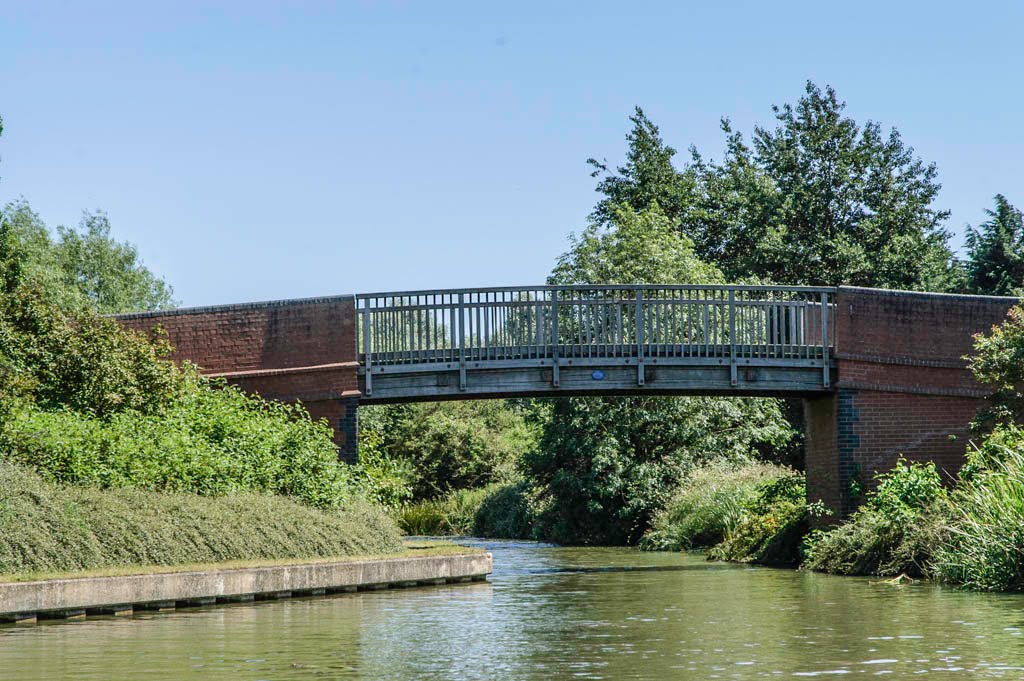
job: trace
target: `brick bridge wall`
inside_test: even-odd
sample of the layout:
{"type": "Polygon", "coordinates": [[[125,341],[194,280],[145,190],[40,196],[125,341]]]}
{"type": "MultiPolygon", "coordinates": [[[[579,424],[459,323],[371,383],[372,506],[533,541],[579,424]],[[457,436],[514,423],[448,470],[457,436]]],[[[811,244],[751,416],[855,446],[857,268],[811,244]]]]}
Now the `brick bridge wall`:
{"type": "Polygon", "coordinates": [[[1002,321],[1014,300],[994,297],[948,295],[840,287],[835,298],[837,383],[835,393],[804,401],[807,430],[806,463],[809,499],[820,499],[840,516],[850,512],[857,501],[849,495],[851,481],[860,481],[866,490],[872,487],[875,473],[891,468],[901,454],[910,460],[933,460],[944,473],[953,477],[962,465],[968,441],[968,425],[986,392],[974,381],[962,357],[972,351],[972,336],[1002,321]]]}
{"type": "Polygon", "coordinates": [[[150,334],[157,325],[165,330],[175,350],[173,358],[178,361],[188,360],[199,366],[203,374],[222,377],[245,390],[259,393],[266,398],[290,402],[301,401],[315,419],[327,418],[334,431],[336,442],[346,458],[354,458],[356,442],[356,408],[359,398],[355,333],[356,325],[354,296],[332,297],[220,306],[124,315],[117,317],[124,326],[150,334]]]}

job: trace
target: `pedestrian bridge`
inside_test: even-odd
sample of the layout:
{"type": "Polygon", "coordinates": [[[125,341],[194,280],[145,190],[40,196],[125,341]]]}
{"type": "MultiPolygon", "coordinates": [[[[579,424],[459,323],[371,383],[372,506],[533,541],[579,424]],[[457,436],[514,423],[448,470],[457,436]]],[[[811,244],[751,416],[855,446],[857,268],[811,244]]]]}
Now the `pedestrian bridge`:
{"type": "Polygon", "coordinates": [[[174,358],[195,362],[203,372],[275,401],[300,401],[314,418],[328,420],[344,458],[356,458],[358,405],[401,401],[579,395],[739,395],[800,397],[804,403],[808,495],[842,514],[850,509],[849,489],[872,485],[874,472],[888,470],[899,457],[933,461],[951,474],[962,464],[971,420],[987,392],[975,382],[963,359],[972,349],[972,335],[1000,322],[1016,299],[841,287],[835,289],[793,286],[622,285],[616,286],[543,286],[391,292],[217,306],[119,316],[121,324],[147,333],[160,326],[176,349],[174,358]]]}
{"type": "Polygon", "coordinates": [[[834,368],[832,356],[834,288],[779,286],[623,285],[506,287],[357,294],[359,384],[364,403],[490,397],[604,394],[807,394],[830,390],[834,368]]]}

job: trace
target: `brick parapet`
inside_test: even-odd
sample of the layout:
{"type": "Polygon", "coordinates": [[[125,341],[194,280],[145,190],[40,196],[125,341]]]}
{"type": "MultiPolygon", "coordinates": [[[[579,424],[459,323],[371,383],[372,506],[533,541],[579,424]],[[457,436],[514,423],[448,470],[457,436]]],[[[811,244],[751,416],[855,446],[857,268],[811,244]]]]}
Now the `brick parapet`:
{"type": "Polygon", "coordinates": [[[302,402],[314,419],[327,418],[334,432],[336,442],[346,456],[355,450],[355,429],[345,427],[342,421],[355,412],[354,400],[359,398],[355,301],[354,295],[249,303],[122,315],[116,318],[125,327],[148,334],[160,327],[175,350],[171,359],[195,363],[204,375],[220,378],[248,392],[257,393],[265,398],[285,402],[302,402]]]}

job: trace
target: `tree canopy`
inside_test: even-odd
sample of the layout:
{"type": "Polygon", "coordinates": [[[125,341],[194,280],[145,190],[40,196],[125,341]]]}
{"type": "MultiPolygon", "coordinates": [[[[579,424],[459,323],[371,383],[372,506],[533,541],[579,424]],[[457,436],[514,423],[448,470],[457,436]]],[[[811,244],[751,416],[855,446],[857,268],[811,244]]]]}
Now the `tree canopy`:
{"type": "Polygon", "coordinates": [[[721,125],[725,138],[725,154],[720,163],[707,159],[692,147],[690,163],[678,170],[671,164],[676,151],[662,141],[657,127],[638,108],[631,120],[626,163],[612,171],[607,164],[589,160],[600,180],[596,190],[603,195],[592,217],[606,224],[615,205],[625,202],[639,211],[655,201],[681,232],[692,238],[697,256],[718,266],[729,281],[756,278],[780,283],[827,285],[845,284],[920,290],[959,290],[964,280],[948,246],[949,235],[943,226],[950,213],[934,206],[939,189],[936,167],[915,156],[895,128],[885,132],[880,124],[869,120],[863,126],[844,114],[846,106],[831,87],[821,88],[809,81],[797,103],[771,107],[777,123],[775,128],[755,127],[749,142],[724,118],[721,125]]]}
{"type": "Polygon", "coordinates": [[[119,242],[112,237],[109,219],[103,212],[85,213],[76,229],[58,225],[55,237],[40,217],[24,199],[7,204],[0,214],[25,252],[24,267],[31,272],[36,283],[44,289],[50,301],[66,309],[88,306],[103,314],[172,308],[176,305],[171,287],[144,265],[135,246],[126,242],[119,242]]]}
{"type": "Polygon", "coordinates": [[[966,264],[967,280],[967,290],[972,293],[995,295],[1019,295],[1024,285],[1024,215],[1001,194],[994,197],[995,210],[985,209],[989,218],[976,229],[970,228],[967,233],[966,244],[969,257],[966,264]]]}
{"type": "MultiPolygon", "coordinates": [[[[542,440],[525,458],[526,475],[537,485],[543,511],[538,519],[540,534],[557,542],[615,544],[635,542],[647,528],[654,512],[661,508],[684,475],[698,462],[719,457],[742,458],[760,451],[783,447],[794,436],[777,400],[706,397],[639,397],[631,398],[563,398],[550,402],[551,416],[543,421],[542,440]]],[[[607,222],[599,214],[580,236],[572,238],[570,249],[561,256],[549,280],[560,284],[658,283],[668,281],[722,283],[722,272],[694,255],[693,244],[655,203],[637,211],[627,204],[608,205],[607,222]]]]}

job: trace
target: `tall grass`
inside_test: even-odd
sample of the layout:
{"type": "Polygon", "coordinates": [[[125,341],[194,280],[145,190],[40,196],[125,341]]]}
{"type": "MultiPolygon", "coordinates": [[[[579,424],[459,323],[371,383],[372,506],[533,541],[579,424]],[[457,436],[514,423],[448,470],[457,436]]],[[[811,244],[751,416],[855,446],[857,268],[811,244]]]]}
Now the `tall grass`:
{"type": "Polygon", "coordinates": [[[397,516],[398,523],[405,534],[428,536],[464,536],[473,534],[476,514],[488,492],[488,487],[478,489],[458,490],[438,499],[421,501],[409,505],[399,510],[397,516]]]}
{"type": "Polygon", "coordinates": [[[710,549],[708,556],[713,559],[793,567],[800,565],[803,540],[809,529],[809,516],[804,475],[781,467],[780,475],[757,482],[754,496],[745,501],[742,515],[737,525],[728,532],[723,541],[710,549]]]}
{"type": "Polygon", "coordinates": [[[967,471],[951,496],[951,515],[948,538],[938,549],[935,556],[935,572],[940,578],[975,589],[990,591],[1024,591],[1024,432],[1011,427],[999,430],[978,450],[972,453],[967,471]]]}
{"type": "Polygon", "coordinates": [[[0,573],[70,571],[131,565],[167,565],[242,560],[326,557],[401,551],[400,535],[393,522],[380,510],[360,501],[351,501],[341,508],[322,511],[278,496],[248,493],[211,498],[187,493],[166,493],[129,489],[107,490],[50,483],[27,468],[0,461],[0,573]]]}
{"type": "Polygon", "coordinates": [[[734,461],[722,461],[711,463],[695,470],[686,478],[665,509],[655,515],[651,530],[641,539],[641,547],[650,550],[683,550],[710,547],[720,543],[739,526],[749,502],[756,496],[759,484],[789,474],[789,469],[773,464],[754,462],[738,463],[734,461]]]}
{"type": "Polygon", "coordinates": [[[497,538],[528,538],[531,531],[531,516],[526,497],[527,484],[521,483],[496,483],[483,488],[468,490],[459,490],[439,499],[418,502],[399,509],[396,516],[399,525],[405,534],[427,536],[465,536],[470,535],[497,538]]]}

